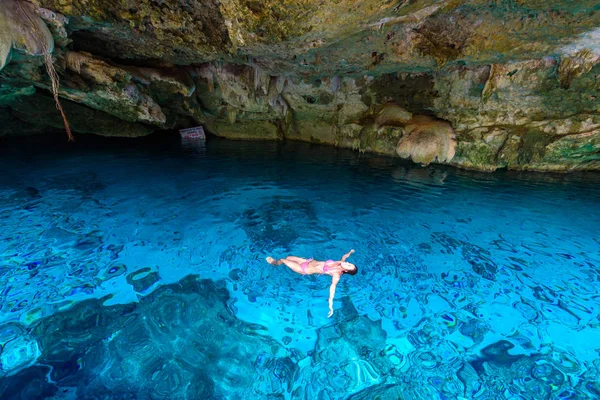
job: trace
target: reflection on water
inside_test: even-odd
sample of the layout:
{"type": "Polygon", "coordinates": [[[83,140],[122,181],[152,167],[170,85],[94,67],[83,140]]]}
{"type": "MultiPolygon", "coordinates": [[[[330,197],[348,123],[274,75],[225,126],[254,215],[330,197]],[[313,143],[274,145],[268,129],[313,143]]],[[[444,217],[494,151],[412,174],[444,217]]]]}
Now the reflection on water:
{"type": "Polygon", "coordinates": [[[2,398],[233,398],[355,399],[508,398],[597,398],[600,394],[600,303],[599,174],[558,175],[505,172],[486,174],[441,167],[419,168],[387,158],[301,144],[209,142],[206,149],[167,143],[92,140],[67,149],[20,146],[3,150],[0,166],[0,278],[2,282],[0,316],[0,392],[2,398]],[[287,269],[268,266],[263,257],[292,254],[323,259],[339,257],[353,247],[360,274],[341,278],[333,319],[327,319],[328,278],[296,275],[287,269]]]}

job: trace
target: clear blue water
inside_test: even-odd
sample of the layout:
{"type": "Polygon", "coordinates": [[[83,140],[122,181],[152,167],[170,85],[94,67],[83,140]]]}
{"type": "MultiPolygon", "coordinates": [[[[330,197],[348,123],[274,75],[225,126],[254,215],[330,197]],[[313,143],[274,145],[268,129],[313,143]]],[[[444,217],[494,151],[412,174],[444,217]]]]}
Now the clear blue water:
{"type": "Polygon", "coordinates": [[[0,344],[0,393],[2,398],[313,399],[414,399],[498,398],[517,399],[600,398],[600,174],[557,175],[504,172],[485,174],[440,167],[418,168],[392,159],[309,145],[212,141],[205,149],[181,148],[178,142],[104,141],[93,139],[67,147],[27,143],[4,147],[0,152],[0,344]],[[265,256],[283,257],[289,254],[319,259],[338,258],[351,249],[357,250],[351,259],[361,270],[356,276],[343,276],[337,291],[334,317],[327,319],[328,277],[304,276],[264,263],[265,256]]]}

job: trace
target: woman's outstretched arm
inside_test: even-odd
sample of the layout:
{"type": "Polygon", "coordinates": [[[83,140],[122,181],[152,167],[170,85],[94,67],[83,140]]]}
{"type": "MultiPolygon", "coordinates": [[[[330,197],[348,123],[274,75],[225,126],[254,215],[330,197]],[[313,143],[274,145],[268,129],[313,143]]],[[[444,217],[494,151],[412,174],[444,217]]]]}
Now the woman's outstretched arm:
{"type": "Polygon", "coordinates": [[[351,257],[349,256],[355,252],[355,251],[353,248],[351,251],[346,254],[342,257],[341,261],[345,262],[348,257],[351,257]]]}
{"type": "Polygon", "coordinates": [[[329,306],[329,311],[328,318],[332,316],[334,311],[333,310],[333,302],[337,285],[340,279],[340,275],[334,275],[332,278],[332,282],[330,287],[329,306]]]}

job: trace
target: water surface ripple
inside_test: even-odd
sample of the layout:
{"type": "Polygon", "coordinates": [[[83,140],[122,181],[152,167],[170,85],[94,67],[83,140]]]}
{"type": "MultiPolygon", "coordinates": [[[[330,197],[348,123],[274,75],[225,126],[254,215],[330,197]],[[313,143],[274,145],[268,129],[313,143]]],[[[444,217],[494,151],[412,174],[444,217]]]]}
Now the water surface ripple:
{"type": "Polygon", "coordinates": [[[0,343],[0,394],[5,398],[56,398],[172,398],[401,399],[466,398],[547,399],[600,397],[600,174],[553,175],[500,172],[489,174],[439,167],[420,168],[387,158],[301,144],[210,142],[206,149],[182,148],[176,143],[90,141],[67,149],[59,147],[38,150],[26,145],[3,149],[0,161],[0,343]],[[321,276],[302,276],[265,264],[265,256],[283,257],[289,254],[319,259],[338,258],[353,247],[360,274],[341,278],[332,319],[327,319],[328,278],[321,276]]]}

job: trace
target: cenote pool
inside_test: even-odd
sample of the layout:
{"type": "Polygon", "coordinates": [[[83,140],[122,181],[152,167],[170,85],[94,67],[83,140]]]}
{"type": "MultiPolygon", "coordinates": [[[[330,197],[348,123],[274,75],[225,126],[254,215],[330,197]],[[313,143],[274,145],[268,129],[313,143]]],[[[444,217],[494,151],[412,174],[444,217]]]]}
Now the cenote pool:
{"type": "Polygon", "coordinates": [[[508,172],[485,174],[437,166],[422,168],[392,159],[313,145],[209,141],[206,148],[182,147],[178,141],[83,139],[71,146],[24,143],[0,149],[0,268],[1,290],[0,327],[0,397],[8,399],[432,399],[547,399],[600,398],[600,174],[557,175],[508,172]],[[356,276],[343,276],[338,287],[333,318],[327,319],[328,276],[300,276],[286,268],[267,265],[264,257],[293,255],[335,260],[351,249],[357,250],[351,259],[361,270],[356,276]]]}

